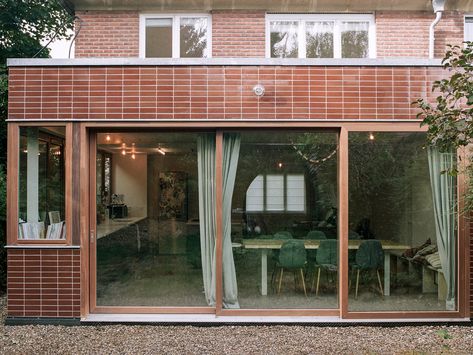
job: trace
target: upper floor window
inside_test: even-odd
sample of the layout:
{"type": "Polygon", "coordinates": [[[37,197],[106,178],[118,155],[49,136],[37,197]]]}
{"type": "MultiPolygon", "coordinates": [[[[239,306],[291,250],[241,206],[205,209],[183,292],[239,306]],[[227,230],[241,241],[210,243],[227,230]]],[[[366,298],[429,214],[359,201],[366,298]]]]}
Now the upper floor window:
{"type": "Polygon", "coordinates": [[[473,15],[471,16],[465,16],[464,31],[464,40],[467,41],[473,41],[473,15]]]}
{"type": "Polygon", "coordinates": [[[163,58],[201,58],[210,57],[211,39],[211,23],[209,15],[195,14],[188,14],[184,15],[142,15],[140,19],[140,57],[163,58]]]}
{"type": "Polygon", "coordinates": [[[276,58],[362,58],[375,57],[375,32],[374,19],[372,15],[348,14],[344,15],[334,14],[271,14],[266,16],[266,51],[267,57],[276,58]]]}

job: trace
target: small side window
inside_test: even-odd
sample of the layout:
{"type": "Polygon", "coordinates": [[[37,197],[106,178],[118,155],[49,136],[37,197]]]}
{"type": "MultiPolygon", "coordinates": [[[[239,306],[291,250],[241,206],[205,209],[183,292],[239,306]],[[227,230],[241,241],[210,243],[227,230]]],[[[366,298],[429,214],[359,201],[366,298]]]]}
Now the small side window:
{"type": "Polygon", "coordinates": [[[467,16],[465,17],[464,30],[464,40],[467,41],[473,41],[473,16],[467,16]]]}
{"type": "Polygon", "coordinates": [[[19,132],[18,198],[18,240],[66,240],[66,205],[65,150],[66,128],[55,126],[48,127],[20,127],[19,132]]]}

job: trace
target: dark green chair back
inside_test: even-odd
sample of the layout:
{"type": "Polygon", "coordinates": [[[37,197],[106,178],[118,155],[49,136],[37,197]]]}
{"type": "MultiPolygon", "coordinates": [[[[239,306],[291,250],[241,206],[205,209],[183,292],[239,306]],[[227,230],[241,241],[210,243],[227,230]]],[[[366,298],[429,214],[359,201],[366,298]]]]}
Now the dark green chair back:
{"type": "Polygon", "coordinates": [[[383,268],[384,254],[380,240],[366,240],[361,243],[359,248],[356,254],[356,263],[357,267],[363,270],[374,270],[383,268]]]}
{"type": "Polygon", "coordinates": [[[324,233],[321,231],[313,230],[315,231],[311,231],[306,235],[306,239],[315,240],[323,240],[327,239],[325,233],[324,233]]]}
{"type": "Polygon", "coordinates": [[[328,239],[326,240],[321,240],[319,247],[317,250],[316,261],[318,265],[325,266],[336,266],[338,263],[338,255],[337,248],[338,250],[337,240],[328,239]]]}
{"type": "Polygon", "coordinates": [[[289,239],[293,239],[293,237],[291,233],[287,231],[278,231],[280,232],[276,232],[273,237],[275,238],[273,239],[284,240],[289,239]]]}
{"type": "Polygon", "coordinates": [[[286,240],[283,244],[280,250],[279,255],[279,266],[283,268],[291,269],[295,269],[302,268],[306,263],[307,259],[307,255],[303,240],[286,240]]]}

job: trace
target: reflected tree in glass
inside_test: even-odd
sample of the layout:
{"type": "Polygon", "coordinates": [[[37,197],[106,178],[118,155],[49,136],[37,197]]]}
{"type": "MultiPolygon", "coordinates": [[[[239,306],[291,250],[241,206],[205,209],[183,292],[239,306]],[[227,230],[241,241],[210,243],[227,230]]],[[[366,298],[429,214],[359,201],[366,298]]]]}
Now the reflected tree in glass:
{"type": "Polygon", "coordinates": [[[334,25],[333,22],[306,22],[306,54],[307,58],[333,58],[334,54],[333,37],[333,29],[334,25]]]}
{"type": "Polygon", "coordinates": [[[207,18],[182,18],[180,26],[180,56],[183,57],[190,58],[207,57],[208,56],[207,49],[207,18]]]}
{"type": "Polygon", "coordinates": [[[368,57],[368,34],[369,22],[341,22],[341,40],[342,58],[364,58],[368,57]]]}
{"type": "Polygon", "coordinates": [[[271,30],[270,35],[271,57],[274,58],[298,58],[298,22],[282,21],[276,21],[270,23],[271,30]]]}

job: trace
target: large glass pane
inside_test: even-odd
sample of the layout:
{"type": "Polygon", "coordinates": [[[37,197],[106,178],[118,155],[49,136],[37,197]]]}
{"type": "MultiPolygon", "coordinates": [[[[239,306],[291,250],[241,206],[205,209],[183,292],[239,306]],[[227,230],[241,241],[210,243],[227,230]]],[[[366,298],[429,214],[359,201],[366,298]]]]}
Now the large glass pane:
{"type": "Polygon", "coordinates": [[[97,179],[103,178],[103,190],[97,201],[97,306],[207,306],[203,285],[200,245],[197,155],[197,134],[181,133],[124,132],[118,133],[97,135],[97,179]]]}
{"type": "Polygon", "coordinates": [[[270,50],[272,58],[298,58],[298,29],[299,23],[296,21],[270,21],[270,50]]]}
{"type": "Polygon", "coordinates": [[[146,19],[146,35],[145,33],[146,41],[146,57],[172,57],[172,18],[161,18],[157,19],[146,19]]]}
{"type": "Polygon", "coordinates": [[[310,308],[317,309],[338,307],[337,284],[338,277],[337,198],[337,134],[316,132],[265,131],[251,132],[245,131],[240,134],[241,140],[232,204],[231,234],[238,289],[238,299],[241,308],[261,309],[266,308],[310,308]]]}
{"type": "Polygon", "coordinates": [[[332,22],[306,22],[306,58],[334,58],[334,37],[333,33],[334,23],[332,22]]]}
{"type": "Polygon", "coordinates": [[[65,164],[64,160],[65,144],[65,127],[20,127],[19,166],[19,239],[65,239],[66,235],[65,220],[65,164]]]}
{"type": "MultiPolygon", "coordinates": [[[[446,244],[437,233],[432,194],[432,178],[448,178],[448,174],[441,174],[441,169],[435,164],[429,162],[429,150],[424,148],[426,137],[424,133],[363,133],[349,133],[349,257],[351,288],[349,292],[349,311],[438,311],[447,309],[446,297],[447,297],[446,273],[454,276],[455,262],[453,254],[449,261],[453,266],[442,265],[440,261],[444,255],[441,245],[446,244]]],[[[456,238],[453,232],[448,237],[449,243],[454,247],[456,238]]],[[[443,216],[454,220],[454,214],[443,216]]],[[[438,195],[440,201],[448,202],[442,196],[438,195]]],[[[454,182],[450,188],[454,191],[454,182]]]]}
{"type": "Polygon", "coordinates": [[[369,56],[369,47],[368,36],[369,22],[342,22],[340,26],[341,28],[341,42],[342,58],[365,58],[369,56]]]}
{"type": "Polygon", "coordinates": [[[193,57],[208,57],[207,38],[207,32],[208,22],[207,18],[204,17],[200,18],[180,18],[180,57],[184,58],[193,57]]]}

